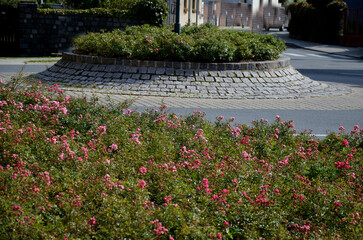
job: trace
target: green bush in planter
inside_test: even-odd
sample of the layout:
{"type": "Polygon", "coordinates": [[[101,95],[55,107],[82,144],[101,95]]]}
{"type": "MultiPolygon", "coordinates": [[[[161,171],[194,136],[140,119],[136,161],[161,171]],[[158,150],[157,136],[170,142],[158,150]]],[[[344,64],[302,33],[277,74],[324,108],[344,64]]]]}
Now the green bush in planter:
{"type": "Polygon", "coordinates": [[[192,26],[187,26],[183,28],[181,34],[174,33],[171,28],[166,27],[160,28],[147,25],[129,27],[124,31],[116,30],[112,32],[104,33],[91,33],[75,39],[74,44],[76,53],[109,57],[116,57],[146,60],[190,61],[205,62],[234,62],[256,60],[270,60],[277,59],[280,53],[286,49],[284,42],[270,35],[263,35],[252,33],[237,31],[220,30],[210,25],[205,25],[200,27],[192,26]]]}

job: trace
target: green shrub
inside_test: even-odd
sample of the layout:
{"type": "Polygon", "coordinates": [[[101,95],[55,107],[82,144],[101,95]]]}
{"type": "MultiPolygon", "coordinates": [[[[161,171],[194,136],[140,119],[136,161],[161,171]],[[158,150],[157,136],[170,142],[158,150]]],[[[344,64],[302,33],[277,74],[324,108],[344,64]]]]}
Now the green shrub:
{"type": "Polygon", "coordinates": [[[65,6],[76,9],[84,9],[97,8],[101,8],[102,6],[102,2],[99,0],[68,0],[64,1],[65,6]]]}
{"type": "Polygon", "coordinates": [[[136,3],[140,0],[85,0],[87,1],[81,0],[67,0],[63,2],[65,6],[76,9],[80,9],[101,8],[114,8],[122,10],[128,10],[134,7],[136,3]]]}
{"type": "Polygon", "coordinates": [[[162,26],[164,21],[167,17],[168,13],[168,9],[164,1],[162,0],[139,0],[132,9],[134,13],[138,18],[141,23],[147,23],[151,25],[158,26],[162,26]]]}
{"type": "Polygon", "coordinates": [[[107,0],[102,2],[102,7],[109,8],[113,8],[125,10],[129,10],[131,9],[137,4],[139,0],[107,0]]]}
{"type": "Polygon", "coordinates": [[[4,5],[8,6],[17,7],[19,2],[19,0],[0,0],[0,5],[4,5]]]}
{"type": "Polygon", "coordinates": [[[107,17],[124,18],[129,18],[138,20],[141,24],[147,24],[157,26],[162,26],[164,21],[167,17],[168,11],[166,4],[161,0],[150,0],[128,1],[110,1],[99,2],[95,0],[89,0],[89,2],[85,1],[81,1],[77,2],[76,1],[66,3],[75,9],[48,9],[46,8],[38,9],[38,12],[43,14],[74,15],[87,15],[107,17]]]}
{"type": "Polygon", "coordinates": [[[38,13],[46,15],[82,15],[87,16],[108,17],[124,19],[127,18],[135,19],[135,16],[131,15],[129,11],[116,9],[95,8],[87,9],[58,9],[42,8],[38,8],[38,13]]]}
{"type": "Polygon", "coordinates": [[[146,59],[159,60],[182,61],[217,62],[234,62],[252,60],[272,60],[278,58],[280,53],[286,49],[284,42],[270,35],[262,35],[239,31],[233,31],[221,30],[211,25],[207,24],[200,27],[192,26],[183,27],[180,35],[172,32],[171,28],[166,27],[160,28],[147,25],[128,27],[124,32],[117,30],[110,33],[94,33],[79,37],[74,40],[75,52],[83,54],[97,55],[109,57],[118,57],[138,59],[142,60],[146,59]]]}

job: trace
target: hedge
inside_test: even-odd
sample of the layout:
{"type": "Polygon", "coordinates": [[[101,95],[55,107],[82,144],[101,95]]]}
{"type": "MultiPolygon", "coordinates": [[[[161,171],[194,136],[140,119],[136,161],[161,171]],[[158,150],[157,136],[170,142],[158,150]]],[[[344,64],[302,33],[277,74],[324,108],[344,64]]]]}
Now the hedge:
{"type": "Polygon", "coordinates": [[[84,36],[79,37],[74,40],[75,53],[113,57],[127,58],[143,60],[159,60],[182,61],[211,62],[228,62],[268,60],[278,59],[280,53],[286,49],[284,42],[270,35],[264,35],[246,32],[221,30],[214,26],[207,24],[200,27],[192,26],[183,27],[181,34],[174,33],[171,28],[167,27],[160,28],[147,25],[128,27],[125,31],[115,30],[113,32],[101,33],[90,33],[84,36]]]}
{"type": "Polygon", "coordinates": [[[291,3],[288,8],[291,13],[291,19],[289,25],[289,32],[292,37],[310,41],[334,44],[338,43],[343,30],[343,25],[344,9],[347,8],[347,4],[340,0],[327,0],[321,1],[315,0],[311,0],[307,2],[291,3]]]}

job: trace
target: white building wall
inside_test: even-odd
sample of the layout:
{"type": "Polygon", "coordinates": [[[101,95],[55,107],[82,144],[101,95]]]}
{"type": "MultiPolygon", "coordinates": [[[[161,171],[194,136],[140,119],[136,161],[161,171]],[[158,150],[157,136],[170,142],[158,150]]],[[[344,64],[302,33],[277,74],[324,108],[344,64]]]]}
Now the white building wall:
{"type": "Polygon", "coordinates": [[[203,23],[203,17],[202,13],[203,11],[203,7],[202,0],[184,0],[180,0],[181,5],[180,8],[180,20],[181,26],[183,26],[189,23],[196,23],[197,15],[198,12],[198,25],[202,23],[203,23]],[[199,1],[199,9],[197,9],[198,5],[197,1],[199,1]]]}

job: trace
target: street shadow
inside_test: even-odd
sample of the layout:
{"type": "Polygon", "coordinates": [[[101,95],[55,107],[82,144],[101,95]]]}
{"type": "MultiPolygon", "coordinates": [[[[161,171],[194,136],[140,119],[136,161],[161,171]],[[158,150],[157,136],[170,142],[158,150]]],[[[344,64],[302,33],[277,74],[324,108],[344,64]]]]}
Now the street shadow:
{"type": "Polygon", "coordinates": [[[358,87],[363,88],[363,70],[342,70],[320,69],[302,69],[296,68],[299,72],[305,76],[309,77],[310,79],[322,82],[330,83],[345,84],[351,85],[353,87],[358,87]]]}

